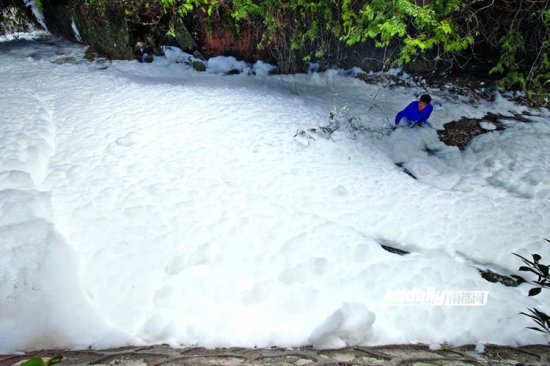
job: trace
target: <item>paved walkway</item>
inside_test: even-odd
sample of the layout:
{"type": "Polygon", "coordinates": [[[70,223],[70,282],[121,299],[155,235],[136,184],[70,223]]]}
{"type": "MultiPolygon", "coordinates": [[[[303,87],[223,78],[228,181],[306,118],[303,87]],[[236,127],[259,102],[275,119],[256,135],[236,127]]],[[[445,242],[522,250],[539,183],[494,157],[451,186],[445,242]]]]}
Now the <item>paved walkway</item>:
{"type": "Polygon", "coordinates": [[[502,366],[506,365],[525,366],[529,365],[538,366],[544,365],[550,366],[550,346],[528,346],[516,348],[487,345],[485,354],[475,353],[475,346],[466,346],[458,348],[445,348],[432,352],[426,345],[399,345],[397,346],[363,347],[354,347],[336,350],[316,350],[312,348],[288,349],[273,348],[266,349],[233,348],[209,350],[202,348],[175,349],[166,346],[144,347],[132,347],[104,350],[72,351],[43,351],[30,353],[26,355],[0,355],[0,366],[4,366],[20,364],[32,357],[41,357],[45,359],[62,354],[63,358],[59,365],[114,365],[143,366],[156,365],[160,366],[183,365],[222,365],[226,366],[239,365],[300,366],[304,365],[319,366],[384,365],[401,366],[462,366],[471,365],[502,366]]]}

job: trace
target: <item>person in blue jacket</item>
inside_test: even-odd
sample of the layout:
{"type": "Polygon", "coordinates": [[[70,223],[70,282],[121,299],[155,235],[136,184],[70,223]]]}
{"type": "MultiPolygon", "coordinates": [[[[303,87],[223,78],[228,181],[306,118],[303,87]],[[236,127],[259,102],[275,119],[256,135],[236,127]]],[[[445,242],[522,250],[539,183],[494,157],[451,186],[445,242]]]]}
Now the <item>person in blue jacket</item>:
{"type": "Polygon", "coordinates": [[[408,106],[397,114],[395,118],[395,125],[398,126],[402,119],[405,119],[408,125],[412,127],[418,126],[422,126],[424,124],[428,124],[427,120],[430,116],[433,110],[433,106],[430,104],[432,99],[429,95],[426,94],[421,96],[420,100],[411,102],[408,106]]]}

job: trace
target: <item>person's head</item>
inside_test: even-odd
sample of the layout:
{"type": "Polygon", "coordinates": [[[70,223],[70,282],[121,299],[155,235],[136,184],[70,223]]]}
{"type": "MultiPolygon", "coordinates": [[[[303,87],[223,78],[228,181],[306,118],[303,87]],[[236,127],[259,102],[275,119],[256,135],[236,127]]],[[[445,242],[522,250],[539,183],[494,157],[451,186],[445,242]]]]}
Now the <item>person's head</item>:
{"type": "Polygon", "coordinates": [[[425,94],[420,97],[419,106],[419,110],[421,111],[430,104],[432,99],[431,98],[428,94],[425,94]]]}

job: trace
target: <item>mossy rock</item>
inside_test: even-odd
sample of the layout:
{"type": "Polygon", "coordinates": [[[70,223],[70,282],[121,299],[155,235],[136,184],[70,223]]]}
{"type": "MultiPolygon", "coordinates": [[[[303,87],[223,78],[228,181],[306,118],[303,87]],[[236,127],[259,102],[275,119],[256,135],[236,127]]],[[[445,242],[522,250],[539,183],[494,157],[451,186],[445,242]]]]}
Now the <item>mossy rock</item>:
{"type": "Polygon", "coordinates": [[[174,27],[175,35],[175,39],[178,45],[182,50],[187,51],[191,51],[197,49],[198,47],[196,43],[187,29],[184,24],[180,22],[176,22],[174,27]]]}
{"type": "Polygon", "coordinates": [[[464,149],[469,142],[475,137],[487,131],[480,127],[479,120],[463,118],[462,120],[450,122],[444,125],[444,130],[438,132],[440,140],[447,145],[456,146],[460,149],[464,149]]]}
{"type": "Polygon", "coordinates": [[[87,7],[77,4],[72,9],[72,15],[81,36],[84,42],[100,53],[110,58],[117,59],[130,59],[134,58],[133,48],[130,44],[130,37],[128,24],[124,15],[119,9],[98,9],[91,7],[87,7]]]}
{"type": "Polygon", "coordinates": [[[1,6],[0,7],[0,34],[5,34],[19,32],[27,32],[31,30],[31,24],[35,23],[32,15],[29,9],[25,7],[22,1],[7,0],[9,1],[0,2],[1,6]]]}
{"type": "Polygon", "coordinates": [[[501,121],[501,119],[506,119],[524,123],[529,121],[526,118],[520,115],[515,115],[511,117],[504,116],[491,113],[487,113],[484,117],[480,119],[464,118],[444,124],[444,130],[437,131],[441,141],[447,145],[456,146],[462,150],[469,144],[472,139],[479,135],[493,131],[502,131],[505,129],[505,125],[501,121]],[[482,127],[482,122],[490,122],[495,128],[488,130],[482,127]]]}

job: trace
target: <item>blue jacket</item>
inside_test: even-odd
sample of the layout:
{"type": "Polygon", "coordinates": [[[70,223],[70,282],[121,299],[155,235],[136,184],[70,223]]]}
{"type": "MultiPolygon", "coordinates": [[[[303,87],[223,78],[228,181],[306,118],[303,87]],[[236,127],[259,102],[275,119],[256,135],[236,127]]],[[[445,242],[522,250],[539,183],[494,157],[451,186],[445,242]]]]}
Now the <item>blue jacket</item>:
{"type": "Polygon", "coordinates": [[[409,125],[418,122],[419,125],[425,124],[430,116],[433,110],[433,106],[429,103],[419,114],[418,107],[419,101],[413,101],[403,110],[396,115],[395,120],[396,126],[400,122],[402,118],[406,118],[409,125]]]}

